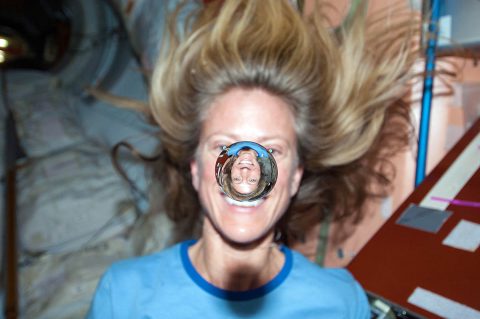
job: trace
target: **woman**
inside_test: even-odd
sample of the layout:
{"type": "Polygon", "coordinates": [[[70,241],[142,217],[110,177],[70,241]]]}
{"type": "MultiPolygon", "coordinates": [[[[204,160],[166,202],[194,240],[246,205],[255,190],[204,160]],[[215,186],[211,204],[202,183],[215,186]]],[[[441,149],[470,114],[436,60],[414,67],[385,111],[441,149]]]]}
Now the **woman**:
{"type": "MultiPolygon", "coordinates": [[[[162,130],[161,138],[163,150],[162,181],[165,186],[165,208],[170,217],[190,233],[199,225],[200,235],[196,241],[185,241],[157,254],[116,263],[108,270],[100,282],[88,318],[189,318],[203,316],[210,318],[252,317],[265,318],[369,318],[369,309],[366,297],[360,286],[345,269],[322,269],[282,244],[300,238],[308,223],[331,211],[340,216],[349,215],[348,210],[366,197],[364,172],[357,173],[371,154],[378,155],[379,131],[402,104],[397,103],[410,76],[406,71],[412,60],[408,45],[406,33],[396,28],[395,40],[384,36],[379,40],[377,35],[385,35],[385,30],[367,34],[360,8],[336,34],[324,26],[319,6],[309,16],[303,17],[285,0],[241,1],[240,0],[210,1],[192,18],[182,41],[172,35],[152,78],[152,114],[162,130]],[[251,202],[236,201],[224,195],[216,183],[215,164],[222,147],[239,141],[254,141],[273,151],[279,173],[276,185],[268,196],[251,202]]],[[[393,28],[410,25],[401,22],[390,24],[393,28]]]]}

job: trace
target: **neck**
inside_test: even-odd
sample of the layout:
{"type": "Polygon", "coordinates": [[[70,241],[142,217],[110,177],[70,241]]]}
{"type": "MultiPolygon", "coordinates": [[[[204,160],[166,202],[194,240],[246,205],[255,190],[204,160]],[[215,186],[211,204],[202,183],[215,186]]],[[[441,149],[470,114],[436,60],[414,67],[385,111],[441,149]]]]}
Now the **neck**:
{"type": "Polygon", "coordinates": [[[279,273],[283,266],[284,262],[284,255],[273,242],[273,234],[268,235],[263,239],[257,242],[243,245],[231,243],[226,241],[217,233],[211,234],[207,224],[204,228],[204,236],[194,245],[189,250],[189,256],[193,265],[199,274],[206,280],[215,286],[222,289],[237,291],[243,291],[257,288],[267,283],[271,280],[279,273]]]}

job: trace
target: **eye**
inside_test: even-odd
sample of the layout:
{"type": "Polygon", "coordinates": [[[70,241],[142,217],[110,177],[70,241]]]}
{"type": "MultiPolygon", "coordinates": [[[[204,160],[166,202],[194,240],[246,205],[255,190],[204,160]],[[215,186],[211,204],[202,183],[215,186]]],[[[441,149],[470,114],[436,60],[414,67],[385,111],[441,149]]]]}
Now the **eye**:
{"type": "Polygon", "coordinates": [[[211,153],[212,151],[212,154],[216,154],[217,156],[227,147],[225,143],[217,142],[216,143],[212,143],[209,147],[211,153]]]}
{"type": "Polygon", "coordinates": [[[224,151],[222,150],[226,149],[227,146],[224,144],[215,144],[214,148],[219,152],[224,151]]]}
{"type": "Polygon", "coordinates": [[[249,179],[248,182],[252,184],[255,184],[257,181],[257,179],[251,178],[253,179],[249,179]]]}
{"type": "Polygon", "coordinates": [[[239,177],[233,177],[232,180],[236,182],[241,182],[241,178],[239,177]]]}
{"type": "Polygon", "coordinates": [[[272,148],[268,148],[268,152],[274,156],[274,157],[281,156],[282,154],[282,153],[281,149],[277,148],[270,147],[272,148]]]}

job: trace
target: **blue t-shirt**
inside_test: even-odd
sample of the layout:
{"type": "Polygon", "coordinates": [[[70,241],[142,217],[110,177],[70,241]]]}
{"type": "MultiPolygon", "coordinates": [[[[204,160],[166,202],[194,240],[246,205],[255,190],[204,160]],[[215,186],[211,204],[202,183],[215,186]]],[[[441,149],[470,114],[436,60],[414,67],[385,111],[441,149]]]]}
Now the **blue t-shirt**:
{"type": "Polygon", "coordinates": [[[370,318],[369,306],[364,291],[346,269],[326,269],[312,263],[300,254],[285,247],[281,248],[285,256],[285,263],[278,275],[271,281],[263,286],[252,290],[239,292],[226,290],[215,287],[202,278],[195,270],[188,256],[188,249],[195,241],[185,241],[157,254],[123,261],[113,264],[103,276],[98,286],[87,319],[112,319],[201,318],[297,318],[356,318],[365,319],[370,318]]]}

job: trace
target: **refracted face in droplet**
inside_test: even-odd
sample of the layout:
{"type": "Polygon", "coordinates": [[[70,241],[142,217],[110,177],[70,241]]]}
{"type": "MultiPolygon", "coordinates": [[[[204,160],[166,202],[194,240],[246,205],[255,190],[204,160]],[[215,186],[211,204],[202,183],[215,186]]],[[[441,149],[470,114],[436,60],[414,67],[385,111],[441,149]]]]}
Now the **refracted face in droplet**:
{"type": "Polygon", "coordinates": [[[227,196],[237,201],[253,201],[267,196],[274,186],[276,182],[278,172],[276,162],[270,151],[257,143],[249,141],[240,141],[224,147],[217,159],[215,167],[215,171],[217,182],[227,196]]]}
{"type": "Polygon", "coordinates": [[[254,192],[258,187],[261,176],[261,169],[257,159],[258,154],[252,149],[243,149],[239,151],[239,152],[232,166],[230,175],[232,182],[232,187],[238,192],[242,194],[248,194],[254,192]]]}

